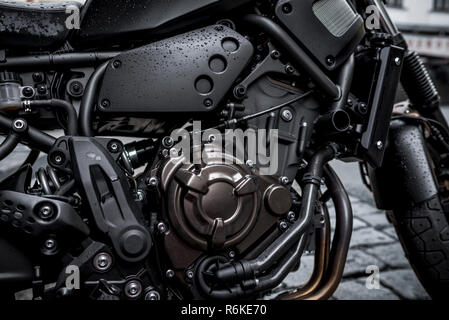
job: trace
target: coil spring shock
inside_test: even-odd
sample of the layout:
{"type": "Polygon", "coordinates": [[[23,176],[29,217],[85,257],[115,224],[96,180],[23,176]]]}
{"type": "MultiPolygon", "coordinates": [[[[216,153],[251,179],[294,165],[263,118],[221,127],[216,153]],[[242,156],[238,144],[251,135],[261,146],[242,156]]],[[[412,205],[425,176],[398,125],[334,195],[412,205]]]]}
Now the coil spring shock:
{"type": "Polygon", "coordinates": [[[424,111],[432,112],[439,107],[440,97],[437,89],[418,53],[414,51],[409,51],[405,58],[401,79],[404,89],[408,95],[412,104],[419,107],[424,111]]]}
{"type": "Polygon", "coordinates": [[[38,184],[39,184],[44,195],[52,195],[54,194],[61,189],[62,184],[55,170],[48,166],[45,168],[40,168],[36,173],[36,177],[38,184]]]}

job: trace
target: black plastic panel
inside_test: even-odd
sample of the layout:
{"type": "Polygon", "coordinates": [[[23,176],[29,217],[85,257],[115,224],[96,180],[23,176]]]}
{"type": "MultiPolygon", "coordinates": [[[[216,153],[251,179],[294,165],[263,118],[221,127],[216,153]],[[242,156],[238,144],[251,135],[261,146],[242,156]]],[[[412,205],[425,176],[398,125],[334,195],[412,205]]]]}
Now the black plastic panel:
{"type": "Polygon", "coordinates": [[[365,32],[363,20],[360,15],[356,13],[345,0],[280,0],[276,7],[276,15],[279,20],[312,55],[320,62],[322,66],[329,70],[333,70],[343,63],[353,52],[364,36],[365,32]],[[320,2],[326,2],[326,11],[315,5],[320,2]]]}
{"type": "Polygon", "coordinates": [[[173,112],[205,112],[213,110],[225,97],[232,87],[235,81],[248,64],[253,54],[254,48],[250,42],[232,29],[218,25],[208,27],[194,31],[123,53],[110,62],[105,74],[99,97],[99,110],[103,112],[124,114],[160,113],[173,112]]]}

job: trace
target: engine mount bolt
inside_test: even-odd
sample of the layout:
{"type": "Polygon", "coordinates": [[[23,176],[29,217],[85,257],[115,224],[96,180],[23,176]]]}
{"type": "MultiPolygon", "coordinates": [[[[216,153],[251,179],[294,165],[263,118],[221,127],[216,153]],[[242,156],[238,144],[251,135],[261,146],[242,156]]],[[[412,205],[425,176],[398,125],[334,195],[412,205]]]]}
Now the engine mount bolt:
{"type": "Polygon", "coordinates": [[[286,231],[288,228],[289,227],[287,222],[283,221],[282,220],[279,224],[279,229],[282,231],[286,231]]]}
{"type": "Polygon", "coordinates": [[[296,214],[292,211],[290,211],[287,216],[288,220],[291,222],[293,222],[296,218],[296,214]]]}
{"type": "Polygon", "coordinates": [[[384,147],[384,145],[382,141],[378,141],[376,144],[378,150],[382,150],[384,147]]]}
{"type": "Polygon", "coordinates": [[[287,122],[291,122],[293,119],[293,115],[291,111],[287,109],[283,111],[281,115],[282,119],[287,122]]]}
{"type": "Polygon", "coordinates": [[[175,274],[173,270],[172,269],[168,269],[166,272],[166,277],[170,279],[174,277],[175,274]]]}
{"type": "Polygon", "coordinates": [[[103,272],[107,271],[111,266],[112,264],[112,257],[107,253],[102,252],[102,253],[97,254],[94,259],[94,266],[96,270],[103,272]]]}
{"type": "Polygon", "coordinates": [[[288,185],[290,182],[289,178],[284,176],[285,177],[281,177],[280,180],[281,184],[286,185],[288,185]]]}
{"type": "Polygon", "coordinates": [[[167,225],[166,227],[165,223],[161,222],[157,224],[157,228],[160,233],[165,233],[167,230],[167,225]]]}
{"type": "Polygon", "coordinates": [[[145,295],[144,299],[148,301],[156,301],[160,300],[160,296],[159,292],[155,290],[148,291],[145,295]]]}
{"type": "Polygon", "coordinates": [[[53,210],[52,207],[48,206],[43,206],[39,211],[39,217],[44,220],[48,220],[52,218],[53,214],[53,210]]]}
{"type": "Polygon", "coordinates": [[[194,272],[192,270],[188,270],[187,272],[186,270],[186,277],[191,280],[192,279],[194,278],[194,272]]]}
{"type": "Polygon", "coordinates": [[[133,299],[137,298],[141,295],[142,291],[142,286],[140,282],[135,280],[132,280],[127,283],[125,287],[125,293],[127,297],[133,299]]]}

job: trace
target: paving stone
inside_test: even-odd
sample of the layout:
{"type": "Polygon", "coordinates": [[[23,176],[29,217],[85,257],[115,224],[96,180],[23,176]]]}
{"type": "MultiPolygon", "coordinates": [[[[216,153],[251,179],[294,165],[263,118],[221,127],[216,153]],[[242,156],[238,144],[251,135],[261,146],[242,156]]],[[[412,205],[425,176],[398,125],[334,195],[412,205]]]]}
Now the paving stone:
{"type": "Polygon", "coordinates": [[[380,276],[380,280],[383,285],[389,288],[402,297],[402,298],[410,300],[426,300],[430,298],[423,287],[422,287],[413,271],[410,268],[405,270],[396,270],[385,272],[381,272],[380,276]]]}
{"type": "Polygon", "coordinates": [[[371,228],[365,228],[354,231],[352,235],[351,242],[351,247],[364,246],[371,246],[391,243],[395,241],[394,239],[383,233],[370,227],[371,228]]]}
{"type": "Polygon", "coordinates": [[[405,267],[409,269],[410,265],[406,257],[400,244],[398,243],[393,243],[393,244],[377,246],[372,247],[366,249],[366,252],[378,258],[383,261],[389,266],[394,268],[398,268],[405,267]]]}
{"type": "Polygon", "coordinates": [[[391,224],[387,219],[385,212],[381,211],[376,211],[376,212],[368,214],[362,216],[361,219],[376,229],[380,230],[385,228],[389,226],[391,226],[391,224]]]}
{"type": "Polygon", "coordinates": [[[374,265],[381,269],[385,268],[385,263],[376,257],[366,253],[363,250],[353,249],[348,251],[348,256],[344,272],[344,277],[348,277],[350,276],[366,274],[366,270],[368,266],[374,265]]]}
{"type": "Polygon", "coordinates": [[[333,297],[338,300],[399,300],[399,297],[386,287],[382,286],[378,289],[369,289],[365,286],[365,282],[361,280],[351,280],[342,282],[339,287],[334,294],[333,297]]]}
{"type": "Polygon", "coordinates": [[[375,207],[371,205],[364,202],[359,202],[357,203],[353,203],[352,205],[353,213],[355,217],[359,216],[362,217],[366,215],[368,215],[375,212],[378,212],[378,209],[375,207]]]}
{"type": "Polygon", "coordinates": [[[394,227],[388,227],[384,229],[383,228],[382,232],[385,233],[391,237],[397,240],[398,240],[398,237],[396,231],[394,227]]]}

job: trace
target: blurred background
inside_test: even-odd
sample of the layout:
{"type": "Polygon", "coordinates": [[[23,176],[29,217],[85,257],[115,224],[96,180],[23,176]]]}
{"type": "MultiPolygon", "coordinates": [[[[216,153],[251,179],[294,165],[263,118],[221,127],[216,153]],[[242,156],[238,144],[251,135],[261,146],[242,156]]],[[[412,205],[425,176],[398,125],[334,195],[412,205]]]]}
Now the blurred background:
{"type": "MultiPolygon", "coordinates": [[[[399,244],[393,227],[388,221],[384,212],[380,211],[375,207],[372,195],[362,183],[357,163],[346,164],[334,161],[333,166],[341,177],[350,195],[355,215],[351,247],[344,274],[344,278],[333,299],[340,300],[417,300],[429,298],[414,274],[399,244]],[[369,290],[365,285],[367,277],[366,268],[373,265],[378,267],[381,272],[380,276],[381,286],[379,290],[369,290]]],[[[442,97],[443,112],[449,121],[449,0],[385,0],[392,18],[403,32],[410,48],[419,52],[427,64],[442,97]]],[[[308,280],[313,269],[314,260],[312,255],[305,255],[301,261],[301,267],[299,272],[289,275],[279,289],[293,288],[308,280]]],[[[24,147],[20,147],[0,165],[0,177],[11,171],[30,152],[24,147]]],[[[58,0],[16,0],[30,2],[54,2],[58,0]]],[[[37,169],[46,163],[43,156],[36,165],[37,169]]],[[[84,4],[84,0],[74,0],[84,4]]]]}

